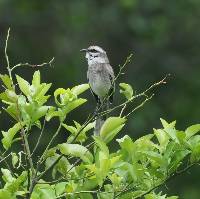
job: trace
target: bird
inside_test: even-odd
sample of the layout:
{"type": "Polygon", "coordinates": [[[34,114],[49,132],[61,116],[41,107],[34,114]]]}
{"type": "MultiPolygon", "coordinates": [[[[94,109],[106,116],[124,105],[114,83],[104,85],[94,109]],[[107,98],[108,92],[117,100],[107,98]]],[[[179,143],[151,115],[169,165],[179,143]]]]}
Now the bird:
{"type": "MultiPolygon", "coordinates": [[[[113,69],[111,65],[110,64],[106,51],[102,48],[98,46],[90,46],[87,48],[79,50],[82,52],[85,52],[85,57],[87,61],[88,65],[87,77],[90,87],[90,89],[97,102],[95,113],[98,115],[99,108],[103,110],[101,111],[107,111],[109,107],[109,103],[113,103],[114,85],[114,78],[115,78],[113,69]]],[[[97,119],[101,120],[101,123],[103,123],[102,119],[98,116],[97,119]]],[[[101,125],[97,124],[99,125],[98,129],[98,131],[101,125]]],[[[105,117],[104,120],[106,119],[105,117]]]]}

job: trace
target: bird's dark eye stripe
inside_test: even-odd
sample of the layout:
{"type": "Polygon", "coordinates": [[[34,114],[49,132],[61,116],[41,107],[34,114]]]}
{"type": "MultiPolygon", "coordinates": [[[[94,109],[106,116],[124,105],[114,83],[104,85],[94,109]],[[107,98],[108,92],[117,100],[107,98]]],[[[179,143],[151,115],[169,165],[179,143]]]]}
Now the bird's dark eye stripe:
{"type": "Polygon", "coordinates": [[[89,51],[94,53],[99,51],[96,51],[98,50],[93,49],[89,50],[89,51]]]}

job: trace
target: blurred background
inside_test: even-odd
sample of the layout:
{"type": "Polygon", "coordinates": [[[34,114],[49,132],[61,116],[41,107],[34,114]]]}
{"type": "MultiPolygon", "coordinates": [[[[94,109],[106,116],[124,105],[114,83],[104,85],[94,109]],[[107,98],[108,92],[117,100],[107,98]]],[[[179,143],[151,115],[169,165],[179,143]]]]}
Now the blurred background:
{"type": "MultiPolygon", "coordinates": [[[[155,97],[147,104],[130,118],[124,133],[128,134],[135,139],[142,135],[152,132],[152,128],[160,128],[159,118],[162,117],[168,121],[177,120],[177,129],[184,129],[188,126],[200,122],[200,60],[199,56],[200,48],[200,0],[170,0],[166,1],[158,0],[151,1],[147,0],[72,0],[59,1],[51,0],[0,0],[0,73],[5,73],[6,64],[4,56],[5,39],[8,27],[12,27],[8,50],[11,66],[20,62],[28,62],[32,64],[38,64],[49,61],[53,57],[55,57],[54,67],[45,67],[41,68],[43,82],[53,82],[52,92],[55,88],[61,87],[65,88],[87,82],[86,77],[87,65],[83,54],[79,50],[94,44],[101,46],[106,50],[116,74],[119,69],[119,64],[123,63],[129,54],[133,53],[132,63],[126,66],[125,75],[120,77],[119,82],[125,82],[131,84],[137,93],[143,90],[152,83],[163,78],[166,74],[170,73],[171,77],[166,86],[162,86],[157,89],[155,97]]],[[[181,176],[167,184],[165,191],[171,194],[179,194],[180,198],[191,199],[199,199],[200,192],[199,188],[200,184],[199,179],[200,172],[196,167],[191,173],[181,176]]],[[[95,107],[95,103],[89,91],[85,95],[89,102],[70,116],[77,121],[83,122],[86,114],[95,107]]],[[[35,69],[24,67],[16,71],[29,81],[35,69]]],[[[0,123],[0,129],[7,130],[11,122],[6,118],[6,114],[1,114],[0,123]]],[[[54,124],[50,124],[45,135],[51,135],[51,128],[54,124]]],[[[115,94],[115,105],[120,101],[120,97],[115,94]]],[[[67,137],[61,135],[58,141],[63,141],[67,137]]]]}

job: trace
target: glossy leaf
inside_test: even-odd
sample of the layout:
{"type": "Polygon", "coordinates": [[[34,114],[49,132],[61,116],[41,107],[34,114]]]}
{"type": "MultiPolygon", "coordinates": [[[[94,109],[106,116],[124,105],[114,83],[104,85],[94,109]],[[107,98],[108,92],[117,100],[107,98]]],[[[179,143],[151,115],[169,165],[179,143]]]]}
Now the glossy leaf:
{"type": "Polygon", "coordinates": [[[9,90],[13,90],[12,86],[12,82],[10,78],[7,74],[4,75],[0,74],[0,78],[4,84],[9,90]]]}
{"type": "Polygon", "coordinates": [[[126,120],[125,118],[115,117],[111,117],[106,120],[101,128],[100,133],[100,137],[107,143],[111,141],[123,127],[126,124],[124,124],[126,120]]]}
{"type": "Polygon", "coordinates": [[[15,169],[17,163],[18,163],[19,160],[17,155],[15,154],[17,153],[11,153],[12,157],[12,164],[15,169]]]}
{"type": "Polygon", "coordinates": [[[16,78],[20,89],[24,94],[24,95],[29,96],[30,94],[30,84],[24,79],[17,75],[16,74],[16,78]]]}
{"type": "Polygon", "coordinates": [[[89,89],[89,84],[83,84],[76,86],[71,89],[72,93],[78,96],[79,95],[89,89]]]}
{"type": "Polygon", "coordinates": [[[73,101],[68,104],[64,107],[63,108],[62,110],[64,115],[66,115],[70,112],[83,104],[88,100],[80,98],[78,99],[73,101]]]}
{"type": "Polygon", "coordinates": [[[88,163],[92,163],[93,159],[93,156],[86,147],[83,146],[78,144],[69,144],[63,143],[65,144],[59,144],[58,146],[61,152],[62,153],[66,155],[71,155],[76,157],[80,157],[83,161],[88,163]]]}
{"type": "Polygon", "coordinates": [[[119,85],[121,89],[120,88],[120,93],[124,94],[127,99],[130,100],[133,96],[133,90],[131,86],[131,85],[124,83],[120,83],[119,85]]]}
{"type": "Polygon", "coordinates": [[[33,75],[32,84],[32,85],[36,87],[36,88],[39,87],[41,79],[40,78],[40,71],[38,70],[39,71],[35,71],[33,75]]]}
{"type": "Polygon", "coordinates": [[[186,138],[187,139],[188,139],[197,133],[200,132],[200,124],[197,124],[193,125],[189,127],[185,130],[186,138]]]}
{"type": "Polygon", "coordinates": [[[23,124],[17,123],[15,125],[6,132],[4,131],[2,131],[3,137],[2,142],[5,149],[11,148],[10,147],[11,145],[14,137],[19,130],[21,129],[23,124]]]}

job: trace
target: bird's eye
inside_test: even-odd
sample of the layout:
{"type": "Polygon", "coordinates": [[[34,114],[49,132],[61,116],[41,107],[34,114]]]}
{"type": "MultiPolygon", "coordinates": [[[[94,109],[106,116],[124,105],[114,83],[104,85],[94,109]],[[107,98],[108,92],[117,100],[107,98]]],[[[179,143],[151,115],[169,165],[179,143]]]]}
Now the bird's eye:
{"type": "Polygon", "coordinates": [[[91,49],[90,52],[95,53],[99,52],[98,51],[94,49],[91,49]]]}

